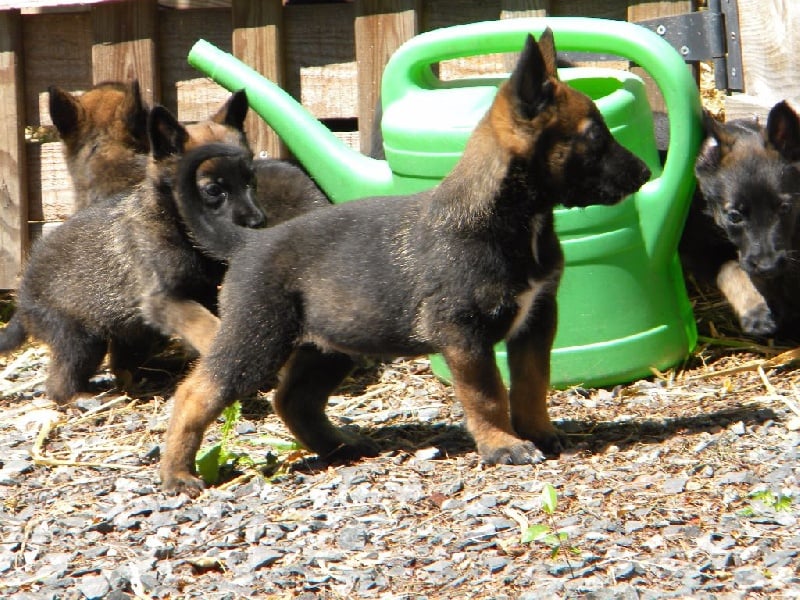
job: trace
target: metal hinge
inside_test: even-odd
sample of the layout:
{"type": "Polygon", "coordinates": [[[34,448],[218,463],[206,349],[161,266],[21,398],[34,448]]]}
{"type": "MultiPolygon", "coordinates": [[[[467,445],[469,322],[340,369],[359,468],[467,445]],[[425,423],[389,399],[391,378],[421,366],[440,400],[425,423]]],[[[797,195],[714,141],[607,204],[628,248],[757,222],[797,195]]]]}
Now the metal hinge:
{"type": "Polygon", "coordinates": [[[635,23],[657,33],[680,52],[686,62],[713,61],[715,76],[715,85],[717,89],[731,91],[744,91],[744,83],[737,0],[708,0],[708,10],[639,21],[635,23]]]}

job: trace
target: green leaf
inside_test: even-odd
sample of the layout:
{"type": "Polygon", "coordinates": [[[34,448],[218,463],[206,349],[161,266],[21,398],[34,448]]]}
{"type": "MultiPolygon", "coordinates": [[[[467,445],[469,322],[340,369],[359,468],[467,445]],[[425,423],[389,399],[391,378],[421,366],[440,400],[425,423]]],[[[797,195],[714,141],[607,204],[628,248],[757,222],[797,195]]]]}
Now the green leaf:
{"type": "Polygon", "coordinates": [[[550,533],[550,528],[546,525],[538,524],[529,526],[522,534],[521,543],[529,543],[535,541],[539,541],[550,533]]]}
{"type": "Polygon", "coordinates": [[[223,423],[221,427],[221,435],[223,443],[228,440],[233,433],[236,425],[241,418],[241,404],[238,400],[224,409],[222,413],[223,423]]]}
{"type": "Polygon", "coordinates": [[[207,484],[212,485],[218,481],[220,472],[220,458],[222,451],[222,443],[218,443],[206,448],[199,453],[196,459],[196,468],[199,475],[207,484]]]}
{"type": "Polygon", "coordinates": [[[784,511],[791,511],[792,500],[793,501],[791,496],[782,495],[774,502],[774,509],[779,512],[784,511]]]}
{"type": "Polygon", "coordinates": [[[557,506],[557,493],[554,487],[550,483],[545,483],[541,493],[542,505],[545,512],[552,515],[555,511],[557,506]]]}

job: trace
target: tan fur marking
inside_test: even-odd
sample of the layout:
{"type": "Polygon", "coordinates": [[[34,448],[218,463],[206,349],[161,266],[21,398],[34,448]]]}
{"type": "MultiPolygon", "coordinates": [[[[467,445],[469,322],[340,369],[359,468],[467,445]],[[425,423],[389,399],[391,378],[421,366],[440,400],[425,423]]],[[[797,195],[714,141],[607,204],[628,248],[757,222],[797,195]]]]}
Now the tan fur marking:
{"type": "Polygon", "coordinates": [[[207,353],[219,328],[220,319],[199,303],[192,301],[168,299],[161,305],[164,312],[162,319],[164,324],[172,331],[179,335],[202,355],[207,353]]]}
{"type": "Polygon", "coordinates": [[[188,151],[194,148],[210,143],[224,143],[234,145],[243,145],[243,137],[241,133],[231,128],[212,121],[203,121],[198,123],[187,125],[186,129],[189,134],[189,139],[186,144],[185,150],[188,151]]]}
{"type": "Polygon", "coordinates": [[[510,401],[513,427],[516,433],[527,439],[538,441],[543,437],[556,433],[556,429],[550,419],[548,411],[549,365],[549,349],[532,351],[524,356],[510,357],[510,360],[516,361],[514,383],[510,392],[510,401]]]}
{"type": "Polygon", "coordinates": [[[451,372],[456,396],[464,408],[467,428],[475,440],[479,452],[483,457],[498,449],[523,443],[514,433],[511,425],[508,395],[493,360],[479,359],[457,349],[449,348],[442,352],[451,372]]]}
{"type": "Polygon", "coordinates": [[[721,267],[717,277],[717,285],[732,307],[735,313],[740,319],[750,312],[760,308],[766,309],[766,301],[755,287],[747,274],[740,266],[737,261],[729,261],[721,267]]]}
{"type": "Polygon", "coordinates": [[[194,459],[201,444],[203,434],[207,428],[221,412],[222,408],[215,403],[218,391],[212,379],[207,373],[201,362],[176,389],[173,409],[165,439],[166,449],[160,463],[160,469],[163,487],[167,490],[182,490],[193,496],[197,496],[204,485],[195,475],[194,459]]]}

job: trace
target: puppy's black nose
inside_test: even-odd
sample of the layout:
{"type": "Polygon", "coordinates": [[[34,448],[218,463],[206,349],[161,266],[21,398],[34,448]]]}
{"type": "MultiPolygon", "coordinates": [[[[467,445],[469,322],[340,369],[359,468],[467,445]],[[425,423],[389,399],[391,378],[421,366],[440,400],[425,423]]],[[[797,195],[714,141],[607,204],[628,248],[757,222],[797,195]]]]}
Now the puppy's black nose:
{"type": "Polygon", "coordinates": [[[245,225],[250,228],[260,228],[266,226],[266,218],[264,214],[260,212],[250,214],[245,221],[245,225]]]}

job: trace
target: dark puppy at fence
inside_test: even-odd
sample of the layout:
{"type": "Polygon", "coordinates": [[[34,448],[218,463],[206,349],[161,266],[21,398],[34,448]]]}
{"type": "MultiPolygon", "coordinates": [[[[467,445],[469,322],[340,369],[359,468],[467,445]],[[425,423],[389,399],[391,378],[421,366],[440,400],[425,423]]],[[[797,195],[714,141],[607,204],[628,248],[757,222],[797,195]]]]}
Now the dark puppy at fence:
{"type": "MultiPolygon", "coordinates": [[[[74,95],[56,86],[49,87],[49,107],[51,118],[61,137],[67,166],[75,190],[76,210],[98,201],[116,201],[144,179],[149,151],[149,142],[146,125],[149,108],[143,100],[138,81],[134,80],[129,83],[110,81],[97,84],[82,94],[74,95]]],[[[265,158],[253,161],[256,178],[256,201],[265,213],[268,224],[275,224],[312,209],[329,205],[328,199],[301,168],[288,161],[265,158]]],[[[211,119],[222,123],[227,111],[223,108],[211,119]]]]}
{"type": "Polygon", "coordinates": [[[263,226],[265,217],[252,198],[252,157],[241,128],[248,107],[243,91],[233,95],[215,119],[184,127],[162,106],[152,109],[148,127],[151,150],[146,179],[114,204],[100,201],[79,211],[34,246],[19,288],[16,313],[0,334],[0,353],[17,348],[30,334],[50,347],[50,368],[45,390],[50,400],[64,404],[89,388],[89,382],[109,349],[111,368],[120,386],[127,387],[138,368],[165,336],[177,335],[200,353],[207,350],[219,320],[208,308],[214,308],[225,265],[201,254],[187,235],[175,205],[175,181],[182,155],[189,149],[222,142],[232,149],[227,157],[205,161],[190,173],[194,193],[209,200],[200,207],[212,221],[225,221],[248,227],[263,226]]]}
{"type": "Polygon", "coordinates": [[[780,102],[771,109],[765,127],[753,120],[736,120],[722,124],[706,113],[704,118],[705,138],[696,162],[697,190],[689,214],[680,247],[682,261],[687,272],[703,283],[716,284],[735,312],[744,333],[757,336],[776,335],[800,340],[800,228],[797,223],[800,209],[800,119],[786,102],[780,102]]]}
{"type": "Polygon", "coordinates": [[[464,406],[467,427],[486,463],[534,463],[561,450],[560,438],[546,411],[550,352],[556,325],[556,294],[564,259],[553,225],[553,205],[579,206],[614,203],[640,187],[650,175],[643,162],[614,141],[592,100],[558,81],[552,32],[547,30],[538,44],[529,36],[517,67],[472,135],[458,164],[436,189],[410,196],[366,199],[308,213],[276,227],[256,232],[226,224],[227,234],[219,234],[196,208],[199,198],[189,190],[180,196],[179,207],[197,242],[212,255],[230,263],[220,295],[220,329],[209,350],[177,389],[161,467],[162,485],[168,490],[197,494],[203,483],[195,476],[194,461],[205,430],[227,404],[256,390],[277,386],[274,409],[300,442],[325,459],[349,459],[378,453],[373,441],[336,428],[324,414],[328,396],[350,371],[355,355],[406,356],[442,352],[452,372],[456,395],[464,406]],[[507,341],[511,378],[510,397],[496,367],[493,346],[502,339],[507,341]]]}
{"type": "Polygon", "coordinates": [[[130,83],[116,82],[104,82],[94,86],[78,97],[56,86],[49,87],[49,110],[51,118],[61,137],[67,167],[75,192],[75,205],[77,210],[98,201],[117,200],[144,179],[149,149],[147,130],[148,107],[143,101],[138,81],[134,80],[130,83]]]}

